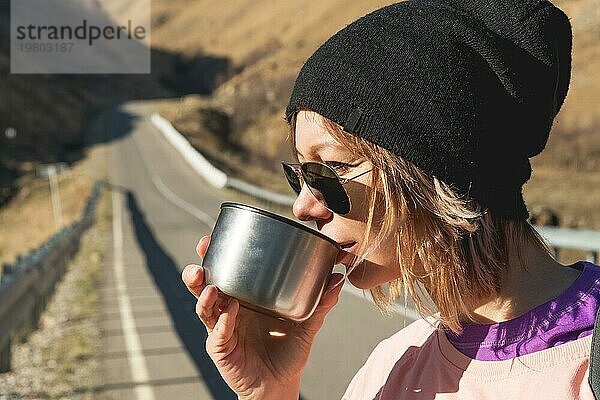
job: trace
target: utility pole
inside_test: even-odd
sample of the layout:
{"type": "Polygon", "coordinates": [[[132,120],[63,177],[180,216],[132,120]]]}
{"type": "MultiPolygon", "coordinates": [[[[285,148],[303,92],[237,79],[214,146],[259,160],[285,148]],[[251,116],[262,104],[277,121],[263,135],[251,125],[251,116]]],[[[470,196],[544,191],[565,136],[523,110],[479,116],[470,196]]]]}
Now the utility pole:
{"type": "Polygon", "coordinates": [[[50,186],[52,203],[55,222],[57,230],[61,229],[63,225],[62,206],[61,202],[59,189],[57,175],[57,169],[55,165],[50,165],[48,169],[48,175],[50,186]]]}
{"type": "Polygon", "coordinates": [[[51,195],[51,199],[55,223],[57,230],[60,230],[63,226],[62,206],[61,202],[57,175],[65,169],[66,169],[66,165],[63,163],[52,164],[40,165],[38,168],[38,175],[48,177],[49,181],[51,195]]]}

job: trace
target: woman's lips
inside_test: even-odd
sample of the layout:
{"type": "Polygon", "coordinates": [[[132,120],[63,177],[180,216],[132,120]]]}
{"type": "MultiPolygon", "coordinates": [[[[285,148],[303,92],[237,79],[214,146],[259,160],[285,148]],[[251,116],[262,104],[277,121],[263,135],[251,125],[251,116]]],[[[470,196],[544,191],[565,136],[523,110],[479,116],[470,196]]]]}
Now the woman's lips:
{"type": "Polygon", "coordinates": [[[346,243],[341,243],[340,245],[341,249],[338,254],[335,264],[343,264],[344,262],[349,263],[354,256],[352,253],[357,243],[358,242],[348,242],[346,243]]]}

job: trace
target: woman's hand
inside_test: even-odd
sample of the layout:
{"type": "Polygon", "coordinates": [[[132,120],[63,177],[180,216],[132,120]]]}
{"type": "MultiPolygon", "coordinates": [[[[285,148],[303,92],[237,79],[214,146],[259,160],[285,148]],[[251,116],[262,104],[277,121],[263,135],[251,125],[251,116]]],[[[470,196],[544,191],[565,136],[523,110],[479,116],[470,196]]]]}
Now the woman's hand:
{"type": "MultiPolygon", "coordinates": [[[[198,299],[196,312],[206,327],[208,334],[206,345],[207,352],[217,367],[226,382],[238,395],[241,399],[298,399],[301,374],[306,364],[316,334],[323,324],[326,315],[336,304],[342,287],[343,275],[336,273],[332,275],[314,314],[307,320],[299,324],[282,321],[240,307],[237,300],[225,296],[212,285],[205,286],[203,268],[196,265],[187,265],[182,274],[182,278],[188,288],[198,299]]],[[[199,242],[196,248],[198,255],[203,259],[211,237],[205,236],[199,242]]]]}

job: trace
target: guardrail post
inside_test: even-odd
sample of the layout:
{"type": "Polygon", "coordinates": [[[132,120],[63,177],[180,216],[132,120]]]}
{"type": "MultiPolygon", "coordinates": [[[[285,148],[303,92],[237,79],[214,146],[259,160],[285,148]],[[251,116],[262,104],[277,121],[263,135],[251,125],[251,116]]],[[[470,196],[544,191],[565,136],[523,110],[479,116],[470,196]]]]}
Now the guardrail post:
{"type": "Polygon", "coordinates": [[[4,347],[5,348],[0,349],[0,373],[10,372],[11,368],[11,338],[8,338],[8,339],[4,347]]]}
{"type": "Polygon", "coordinates": [[[5,263],[0,266],[0,282],[6,276],[12,273],[12,265],[7,263],[5,263]]]}
{"type": "Polygon", "coordinates": [[[30,322],[28,328],[29,328],[27,334],[36,330],[39,328],[40,319],[43,311],[44,310],[45,302],[38,299],[38,300],[34,306],[30,322]]]}
{"type": "Polygon", "coordinates": [[[600,262],[599,255],[600,251],[591,251],[587,253],[587,258],[586,256],[587,261],[593,262],[593,263],[597,264],[600,262]]]}

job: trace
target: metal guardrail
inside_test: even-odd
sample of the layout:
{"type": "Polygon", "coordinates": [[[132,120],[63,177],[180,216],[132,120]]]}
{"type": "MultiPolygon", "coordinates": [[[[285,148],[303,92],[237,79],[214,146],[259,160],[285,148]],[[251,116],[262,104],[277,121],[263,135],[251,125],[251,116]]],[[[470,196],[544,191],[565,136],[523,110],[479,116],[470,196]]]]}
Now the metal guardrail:
{"type": "Polygon", "coordinates": [[[208,183],[217,188],[229,187],[261,200],[279,205],[290,206],[294,203],[296,197],[269,191],[236,178],[230,177],[210,163],[203,155],[198,152],[180,132],[176,130],[168,120],[154,112],[150,117],[150,121],[163,135],[168,142],[179,152],[182,157],[198,175],[202,176],[208,183]]]}
{"type": "Polygon", "coordinates": [[[560,250],[564,248],[584,251],[587,252],[587,260],[599,264],[600,262],[600,231],[584,230],[577,230],[543,226],[535,226],[535,228],[546,240],[554,249],[555,256],[558,257],[560,250]]]}
{"type": "Polygon", "coordinates": [[[11,345],[14,340],[21,341],[32,331],[37,328],[40,316],[52,294],[55,286],[65,272],[68,262],[78,249],[81,235],[94,221],[96,207],[104,182],[97,182],[78,221],[62,229],[42,245],[24,256],[19,256],[14,264],[3,264],[0,279],[0,373],[9,371],[11,363],[11,345]]]}

